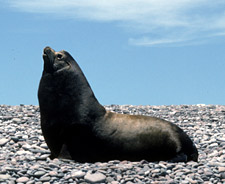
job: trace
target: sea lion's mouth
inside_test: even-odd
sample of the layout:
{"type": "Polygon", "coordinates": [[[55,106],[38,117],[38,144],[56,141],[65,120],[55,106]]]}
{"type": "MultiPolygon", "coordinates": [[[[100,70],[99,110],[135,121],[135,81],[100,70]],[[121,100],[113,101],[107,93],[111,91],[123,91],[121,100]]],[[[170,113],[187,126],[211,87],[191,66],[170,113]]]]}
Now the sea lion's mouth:
{"type": "Polygon", "coordinates": [[[49,63],[50,61],[50,60],[47,54],[43,54],[43,58],[45,63],[49,63]]]}

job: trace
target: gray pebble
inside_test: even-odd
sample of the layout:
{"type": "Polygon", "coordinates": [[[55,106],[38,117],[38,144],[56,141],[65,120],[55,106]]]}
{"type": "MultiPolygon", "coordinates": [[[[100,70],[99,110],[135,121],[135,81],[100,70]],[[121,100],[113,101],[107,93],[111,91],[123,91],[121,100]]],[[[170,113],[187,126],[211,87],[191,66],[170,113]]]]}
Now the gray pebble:
{"type": "Polygon", "coordinates": [[[225,179],[225,172],[223,173],[221,173],[221,179],[225,179]]]}
{"type": "Polygon", "coordinates": [[[44,175],[45,174],[47,173],[43,171],[36,171],[34,174],[35,177],[40,177],[44,175]]]}
{"type": "Polygon", "coordinates": [[[42,177],[38,180],[42,182],[47,182],[51,180],[51,177],[47,176],[43,177],[42,177]]]}
{"type": "Polygon", "coordinates": [[[82,171],[75,171],[71,172],[71,177],[74,178],[83,178],[84,177],[86,173],[82,171]]]}
{"type": "Polygon", "coordinates": [[[221,172],[225,172],[225,167],[218,167],[218,170],[221,174],[221,172]]]}
{"type": "Polygon", "coordinates": [[[26,183],[30,180],[29,179],[28,177],[21,177],[17,179],[16,182],[19,183],[26,183]]]}
{"type": "Polygon", "coordinates": [[[6,143],[10,141],[10,139],[3,138],[1,139],[0,140],[0,146],[4,146],[6,143]]]}
{"type": "Polygon", "coordinates": [[[112,181],[111,184],[119,184],[119,182],[117,181],[112,181]]]}
{"type": "Polygon", "coordinates": [[[106,177],[106,176],[101,173],[97,173],[91,174],[92,173],[87,173],[84,177],[84,178],[86,182],[95,183],[100,183],[105,181],[106,177]]]}
{"type": "Polygon", "coordinates": [[[0,174],[0,180],[6,180],[10,179],[11,176],[7,174],[0,174]]]}
{"type": "Polygon", "coordinates": [[[16,123],[22,122],[21,121],[21,119],[19,118],[13,118],[12,121],[16,123]]]}

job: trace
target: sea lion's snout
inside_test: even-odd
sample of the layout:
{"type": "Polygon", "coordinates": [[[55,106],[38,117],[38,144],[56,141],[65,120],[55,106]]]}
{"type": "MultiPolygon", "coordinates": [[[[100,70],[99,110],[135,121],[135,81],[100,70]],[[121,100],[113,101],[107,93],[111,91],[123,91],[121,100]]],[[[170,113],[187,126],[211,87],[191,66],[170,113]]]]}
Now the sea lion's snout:
{"type": "Polygon", "coordinates": [[[44,63],[44,68],[45,72],[50,73],[52,73],[54,71],[53,67],[55,56],[55,52],[52,48],[48,47],[45,47],[43,53],[43,58],[45,65],[44,63]]]}
{"type": "Polygon", "coordinates": [[[56,52],[50,47],[48,46],[44,48],[44,53],[47,54],[51,52],[56,52]]]}
{"type": "Polygon", "coordinates": [[[49,59],[53,60],[54,58],[55,52],[52,48],[48,47],[45,47],[44,50],[43,56],[48,56],[49,59]]]}

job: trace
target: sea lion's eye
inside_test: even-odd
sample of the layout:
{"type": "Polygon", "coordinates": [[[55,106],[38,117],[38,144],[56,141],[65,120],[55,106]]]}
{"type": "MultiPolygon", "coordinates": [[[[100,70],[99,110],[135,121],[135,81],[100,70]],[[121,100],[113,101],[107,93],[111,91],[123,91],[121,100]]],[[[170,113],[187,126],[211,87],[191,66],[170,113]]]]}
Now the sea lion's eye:
{"type": "Polygon", "coordinates": [[[62,54],[57,54],[57,59],[60,59],[64,56],[62,54]]]}

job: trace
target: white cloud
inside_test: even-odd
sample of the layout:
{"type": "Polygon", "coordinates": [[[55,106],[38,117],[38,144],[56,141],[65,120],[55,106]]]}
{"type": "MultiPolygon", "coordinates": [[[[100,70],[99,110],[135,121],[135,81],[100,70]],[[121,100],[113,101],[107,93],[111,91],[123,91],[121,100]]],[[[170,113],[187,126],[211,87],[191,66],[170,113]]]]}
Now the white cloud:
{"type": "Polygon", "coordinates": [[[129,41],[130,44],[140,46],[147,46],[162,45],[174,44],[178,44],[184,42],[188,41],[186,39],[182,39],[178,38],[179,39],[173,38],[174,39],[165,38],[155,39],[151,39],[147,37],[141,37],[143,38],[136,39],[130,38],[129,41]]]}
{"type": "Polygon", "coordinates": [[[123,24],[133,29],[137,29],[141,35],[146,35],[141,38],[133,38],[129,40],[129,43],[137,45],[142,45],[149,46],[166,44],[166,45],[183,42],[190,42],[197,39],[201,40],[214,35],[219,36],[224,36],[225,28],[225,0],[142,0],[47,0],[12,0],[8,2],[11,7],[27,12],[34,13],[45,13],[66,18],[70,18],[97,21],[115,21],[123,25],[123,24]],[[149,35],[156,35],[157,39],[150,39],[149,35]]]}

